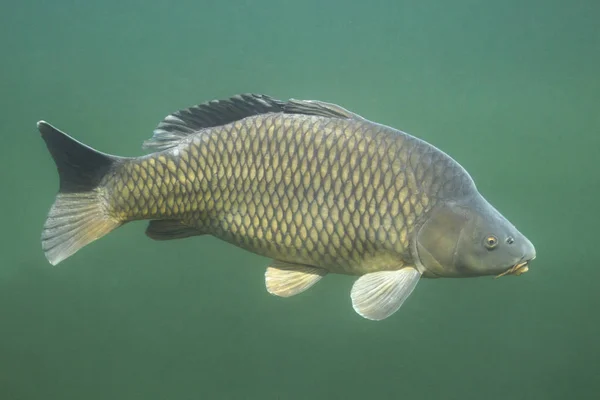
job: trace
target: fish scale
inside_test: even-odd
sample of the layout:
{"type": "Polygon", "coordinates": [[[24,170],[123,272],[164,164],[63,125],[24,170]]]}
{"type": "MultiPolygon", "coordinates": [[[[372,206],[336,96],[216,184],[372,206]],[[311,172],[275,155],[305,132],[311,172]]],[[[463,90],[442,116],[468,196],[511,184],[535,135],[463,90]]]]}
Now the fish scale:
{"type": "Polygon", "coordinates": [[[329,272],[359,276],[351,290],[353,308],[365,318],[381,320],[395,312],[411,293],[420,278],[519,275],[528,270],[528,262],[535,258],[535,247],[480,194],[468,173],[449,156],[428,143],[399,130],[373,122],[333,104],[316,101],[290,100],[283,102],[264,95],[249,94],[210,102],[175,112],[162,120],[144,146],[152,152],[136,159],[103,154],[80,143],[41,120],[37,125],[59,169],[60,191],[48,215],[42,236],[42,246],[49,261],[54,265],[124,223],[137,220],[150,220],[145,233],[154,240],[168,240],[208,234],[272,260],[264,275],[268,292],[286,298],[307,290],[329,272]]]}

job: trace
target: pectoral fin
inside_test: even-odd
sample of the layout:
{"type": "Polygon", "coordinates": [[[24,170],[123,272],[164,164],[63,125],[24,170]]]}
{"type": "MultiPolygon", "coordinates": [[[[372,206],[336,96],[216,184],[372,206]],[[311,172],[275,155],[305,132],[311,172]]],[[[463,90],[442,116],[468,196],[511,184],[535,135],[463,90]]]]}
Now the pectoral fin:
{"type": "Polygon", "coordinates": [[[406,267],[396,271],[383,271],[365,274],[358,279],[354,284],[351,291],[351,296],[353,307],[358,314],[365,318],[373,320],[382,320],[388,317],[398,310],[411,293],[416,286],[420,278],[421,274],[414,268],[410,267],[406,267]]]}
{"type": "Polygon", "coordinates": [[[275,261],[266,269],[265,278],[266,289],[270,293],[282,297],[289,297],[303,292],[311,287],[327,274],[327,271],[323,269],[305,265],[288,263],[280,261],[275,261]]]}

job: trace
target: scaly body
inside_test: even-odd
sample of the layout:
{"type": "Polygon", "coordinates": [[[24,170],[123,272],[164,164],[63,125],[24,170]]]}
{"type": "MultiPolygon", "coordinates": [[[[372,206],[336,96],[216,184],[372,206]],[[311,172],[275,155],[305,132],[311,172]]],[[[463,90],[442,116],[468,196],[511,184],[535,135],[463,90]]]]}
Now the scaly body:
{"type": "Polygon", "coordinates": [[[359,275],[377,270],[397,269],[413,260],[409,250],[409,238],[419,219],[436,203],[437,199],[464,196],[473,190],[472,180],[454,161],[428,144],[402,132],[364,120],[323,118],[319,116],[267,114],[252,117],[197,133],[172,148],[142,158],[128,161],[105,183],[111,211],[115,218],[124,221],[140,219],[176,220],[200,233],[210,234],[258,254],[280,260],[324,268],[331,272],[359,275]],[[437,178],[450,175],[450,180],[437,178]]]}

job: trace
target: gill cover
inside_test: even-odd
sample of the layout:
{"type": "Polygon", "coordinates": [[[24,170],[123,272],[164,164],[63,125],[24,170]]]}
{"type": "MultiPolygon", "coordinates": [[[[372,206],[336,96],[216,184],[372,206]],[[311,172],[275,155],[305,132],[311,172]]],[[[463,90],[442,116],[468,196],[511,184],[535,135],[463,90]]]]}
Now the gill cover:
{"type": "Polygon", "coordinates": [[[426,222],[423,224],[418,232],[416,242],[417,258],[424,270],[423,274],[429,277],[450,276],[459,274],[455,269],[455,259],[457,251],[457,247],[460,240],[461,233],[468,221],[468,215],[459,207],[449,204],[445,204],[433,212],[426,222]]]}

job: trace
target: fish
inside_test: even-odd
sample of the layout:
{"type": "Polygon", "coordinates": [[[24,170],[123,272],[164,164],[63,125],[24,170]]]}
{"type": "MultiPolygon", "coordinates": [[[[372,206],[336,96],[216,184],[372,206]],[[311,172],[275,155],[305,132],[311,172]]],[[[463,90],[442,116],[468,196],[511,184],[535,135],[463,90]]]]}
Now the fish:
{"type": "Polygon", "coordinates": [[[269,259],[264,273],[266,290],[273,295],[286,298],[303,293],[329,274],[347,275],[355,277],[349,295],[355,312],[368,320],[381,321],[395,313],[406,301],[422,278],[459,278],[514,275],[525,273],[536,256],[535,246],[480,193],[468,172],[453,158],[427,141],[395,128],[372,121],[337,104],[316,100],[280,100],[265,94],[245,93],[192,106],[167,115],[143,143],[144,156],[128,157],[104,153],[82,143],[42,119],[36,125],[58,170],[59,188],[44,225],[41,238],[42,249],[49,263],[55,265],[122,225],[136,221],[148,221],[145,233],[151,240],[164,241],[210,235],[232,245],[269,259]]]}

